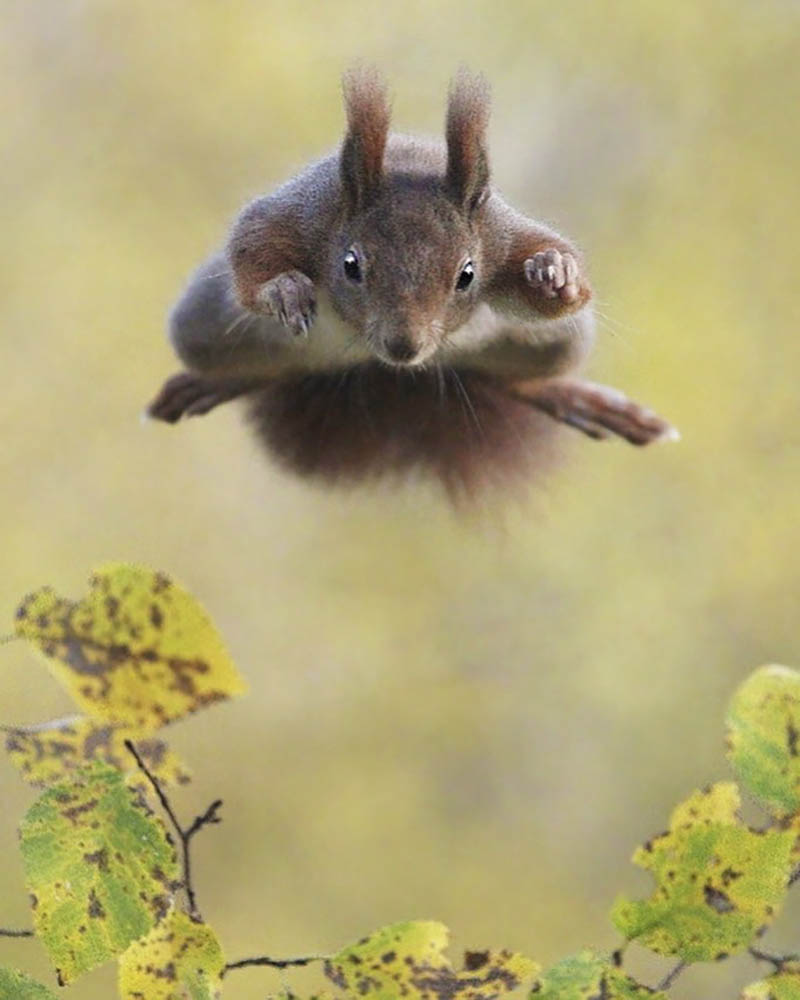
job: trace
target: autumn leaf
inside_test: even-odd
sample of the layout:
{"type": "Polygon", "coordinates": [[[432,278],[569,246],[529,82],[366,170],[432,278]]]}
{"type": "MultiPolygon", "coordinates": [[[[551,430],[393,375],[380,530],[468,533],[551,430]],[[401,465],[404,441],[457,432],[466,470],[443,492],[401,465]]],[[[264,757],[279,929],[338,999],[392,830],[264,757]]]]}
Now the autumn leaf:
{"type": "Polygon", "coordinates": [[[137,750],[151,772],[164,785],[185,784],[190,780],[189,772],[163,740],[151,738],[139,739],[137,731],[128,727],[102,722],[89,717],[75,716],[69,718],[27,727],[6,727],[6,749],[12,761],[27,782],[35,786],[45,786],[62,780],[76,770],[96,760],[104,762],[124,772],[135,770],[136,764],[124,745],[125,740],[136,740],[137,750]]]}
{"type": "Polygon", "coordinates": [[[772,975],[745,988],[741,995],[741,1000],[800,1000],[800,962],[787,962],[783,967],[772,975]]]}
{"type": "Polygon", "coordinates": [[[659,953],[678,956],[686,961],[708,961],[743,950],[762,929],[771,923],[785,896],[791,867],[794,838],[792,831],[753,830],[742,824],[737,815],[740,800],[736,785],[725,782],[696,793],[674,810],[669,830],[636,850],[632,862],[654,874],[656,889],[650,900],[634,901],[620,898],[613,908],[612,919],[622,934],[659,953]]]}
{"type": "Polygon", "coordinates": [[[144,937],[132,943],[119,959],[119,987],[122,1000],[140,1000],[145,997],[149,1000],[217,1000],[220,994],[225,961],[219,942],[213,932],[207,925],[193,920],[182,912],[173,911],[169,916],[144,937]]]}
{"type": "Polygon", "coordinates": [[[449,934],[443,924],[427,921],[410,921],[384,927],[325,962],[325,973],[334,984],[351,996],[361,996],[378,1000],[395,1000],[399,996],[413,1000],[490,1000],[510,992],[534,977],[538,969],[537,964],[522,956],[508,952],[475,951],[466,953],[463,970],[455,972],[444,954],[449,934]]]}
{"type": "Polygon", "coordinates": [[[212,703],[244,691],[244,684],[208,615],[194,597],[163,573],[127,564],[110,564],[93,572],[89,592],[80,602],[61,598],[48,586],[28,596],[17,611],[16,633],[31,642],[83,711],[95,717],[135,728],[139,733],[148,732],[212,703]]]}
{"type": "Polygon", "coordinates": [[[152,813],[141,796],[127,787],[120,772],[98,763],[65,782],[48,788],[26,813],[19,832],[27,885],[31,894],[35,931],[47,948],[62,985],[124,951],[132,941],[143,936],[168,913],[179,882],[175,851],[160,820],[152,813]]]}
{"type": "Polygon", "coordinates": [[[666,1000],[666,994],[654,991],[636,982],[602,956],[589,949],[561,961],[549,969],[542,977],[531,995],[532,1000],[615,1000],[666,1000]]]}
{"type": "Polygon", "coordinates": [[[736,691],[731,701],[726,719],[728,732],[728,756],[733,768],[746,790],[763,803],[779,818],[800,811],[800,672],[786,667],[771,665],[758,668],[736,691]]]}
{"type": "Polygon", "coordinates": [[[55,1000],[55,995],[45,987],[22,973],[0,967],[0,1000],[55,1000]]]}

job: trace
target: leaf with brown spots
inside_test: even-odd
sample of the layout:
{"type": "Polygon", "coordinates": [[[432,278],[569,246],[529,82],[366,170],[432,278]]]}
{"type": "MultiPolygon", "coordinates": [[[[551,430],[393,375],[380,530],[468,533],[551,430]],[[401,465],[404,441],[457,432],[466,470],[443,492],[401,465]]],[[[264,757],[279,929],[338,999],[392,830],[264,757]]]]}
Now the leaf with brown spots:
{"type": "Polygon", "coordinates": [[[35,786],[41,787],[60,781],[76,770],[98,760],[106,763],[122,771],[133,771],[139,778],[139,783],[147,784],[124,745],[126,739],[136,741],[138,751],[151,771],[164,785],[185,784],[191,779],[184,765],[162,740],[150,738],[138,739],[138,732],[127,727],[101,722],[83,715],[27,727],[5,727],[5,747],[12,761],[27,782],[35,786]]]}
{"type": "Polygon", "coordinates": [[[169,912],[178,883],[178,868],[174,849],[162,824],[136,792],[127,787],[121,773],[105,765],[97,764],[46,790],[26,813],[19,831],[27,885],[31,894],[34,927],[55,965],[62,984],[120,954],[133,941],[143,936],[169,912]]]}
{"type": "Polygon", "coordinates": [[[612,964],[608,959],[590,950],[587,950],[564,959],[549,969],[542,977],[531,995],[532,1000],[605,1000],[666,1000],[666,993],[658,992],[638,983],[612,964]]]}
{"type": "Polygon", "coordinates": [[[374,1000],[396,1000],[400,996],[413,1000],[489,1000],[505,995],[534,978],[538,970],[537,964],[522,956],[505,951],[467,952],[463,970],[456,972],[444,954],[449,934],[443,924],[427,921],[410,921],[384,927],[356,944],[345,949],[325,963],[325,972],[329,979],[348,995],[368,997],[374,1000]]]}
{"type": "Polygon", "coordinates": [[[800,812],[800,672],[786,667],[771,665],[759,668],[737,689],[731,701],[726,719],[728,731],[728,756],[731,764],[745,789],[768,807],[774,815],[781,817],[800,812]]]}
{"type": "Polygon", "coordinates": [[[89,593],[79,602],[60,597],[49,587],[30,594],[17,610],[16,633],[31,642],[82,709],[95,717],[148,732],[206,706],[244,691],[244,683],[229,656],[214,625],[201,605],[183,588],[162,573],[130,564],[110,564],[92,573],[89,593]]]}
{"type": "Polygon", "coordinates": [[[738,819],[739,795],[736,785],[725,782],[696,793],[674,810],[669,830],[636,850],[632,862],[653,873],[657,889],[648,901],[617,900],[611,918],[624,936],[664,955],[675,955],[688,962],[713,960],[742,950],[773,920],[784,899],[792,864],[793,832],[772,829],[759,831],[748,828],[738,819]]]}
{"type": "Polygon", "coordinates": [[[119,960],[119,987],[122,1000],[216,1000],[220,995],[225,962],[221,947],[212,930],[206,924],[195,922],[185,913],[174,911],[145,937],[132,944],[119,960]]]}
{"type": "Polygon", "coordinates": [[[787,962],[782,968],[772,975],[745,988],[741,995],[741,1000],[800,1000],[800,962],[787,962]]]}
{"type": "Polygon", "coordinates": [[[0,967],[0,1000],[55,1000],[55,995],[45,987],[24,974],[0,967]]]}

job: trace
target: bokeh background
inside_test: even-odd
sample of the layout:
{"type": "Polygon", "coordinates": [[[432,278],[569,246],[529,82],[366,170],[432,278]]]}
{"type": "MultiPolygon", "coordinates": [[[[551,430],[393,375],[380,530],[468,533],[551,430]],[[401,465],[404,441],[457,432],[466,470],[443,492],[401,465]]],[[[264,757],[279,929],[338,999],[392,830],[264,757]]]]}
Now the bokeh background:
{"type": "MultiPolygon", "coordinates": [[[[251,685],[250,696],[175,727],[172,742],[194,768],[196,781],[174,799],[187,818],[220,794],[226,821],[195,842],[200,904],[233,958],[255,953],[286,955],[332,950],[382,923],[420,915],[449,923],[456,948],[506,944],[548,963],[587,944],[612,949],[618,940],[605,915],[616,893],[647,891],[649,880],[628,863],[633,845],[664,827],[673,803],[699,785],[726,774],[721,730],[726,701],[735,684],[762,661],[800,663],[798,486],[800,482],[798,251],[800,152],[800,6],[793,0],[482,2],[328,2],[2,0],[0,36],[2,267],[0,271],[2,469],[0,610],[8,625],[19,597],[44,582],[79,597],[90,567],[113,558],[144,562],[174,573],[206,603],[251,685]],[[338,494],[296,482],[263,459],[234,406],[176,428],[140,424],[139,413],[175,363],[163,334],[165,313],[191,268],[219,242],[240,205],[337,143],[342,125],[338,76],[356,57],[379,63],[393,83],[396,125],[406,131],[439,132],[448,77],[461,62],[485,72],[493,84],[492,148],[495,180],[513,203],[572,235],[587,251],[603,319],[592,374],[652,404],[682,429],[682,443],[648,450],[569,439],[563,465],[524,505],[458,517],[425,485],[338,494]]],[[[5,722],[29,723],[71,711],[67,697],[22,647],[0,649],[0,714],[5,722]]],[[[0,926],[29,922],[14,824],[35,794],[0,759],[0,926]]],[[[747,960],[687,973],[676,997],[733,996],[758,970],[747,960]]],[[[38,944],[0,940],[0,959],[53,981],[38,944]]],[[[248,1000],[278,990],[278,974],[256,968],[229,979],[229,995],[248,1000]]],[[[800,908],[795,901],[768,940],[772,948],[798,948],[800,908]]],[[[90,974],[73,992],[86,1000],[115,996],[113,968],[90,974]]],[[[632,950],[632,967],[653,983],[666,966],[632,950]]],[[[317,984],[314,972],[290,977],[297,990],[317,984]]]]}

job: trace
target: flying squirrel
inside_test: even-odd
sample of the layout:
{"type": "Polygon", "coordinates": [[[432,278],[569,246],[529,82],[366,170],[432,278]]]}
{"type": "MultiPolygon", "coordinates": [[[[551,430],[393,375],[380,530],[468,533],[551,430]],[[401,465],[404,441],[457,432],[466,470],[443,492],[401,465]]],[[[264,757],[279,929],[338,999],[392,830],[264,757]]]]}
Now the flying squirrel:
{"type": "Polygon", "coordinates": [[[234,222],[226,247],[199,267],[170,314],[168,335],[186,370],[168,378],[146,413],[168,423],[203,414],[236,397],[248,398],[250,420],[269,451],[282,464],[302,476],[330,482],[351,483],[418,469],[438,478],[453,499],[529,480],[558,421],[599,440],[616,435],[638,446],[679,436],[670,424],[616,390],[571,376],[593,344],[592,293],[579,249],[551,229],[516,212],[491,186],[486,138],[490,96],[484,79],[462,69],[450,86],[444,143],[389,133],[390,107],[385,82],[373,68],[348,71],[343,82],[347,127],[340,149],[311,165],[273,192],[249,203],[234,222]]]}

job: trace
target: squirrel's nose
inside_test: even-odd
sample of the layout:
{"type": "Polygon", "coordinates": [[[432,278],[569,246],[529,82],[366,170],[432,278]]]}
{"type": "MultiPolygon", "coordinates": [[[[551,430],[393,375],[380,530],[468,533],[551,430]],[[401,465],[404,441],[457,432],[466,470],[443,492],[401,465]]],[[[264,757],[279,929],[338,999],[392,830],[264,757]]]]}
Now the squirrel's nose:
{"type": "Polygon", "coordinates": [[[418,348],[408,336],[396,334],[386,339],[384,343],[384,348],[389,357],[394,361],[400,363],[407,363],[413,360],[418,353],[418,348]]]}

